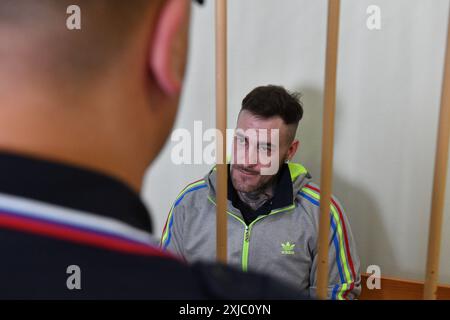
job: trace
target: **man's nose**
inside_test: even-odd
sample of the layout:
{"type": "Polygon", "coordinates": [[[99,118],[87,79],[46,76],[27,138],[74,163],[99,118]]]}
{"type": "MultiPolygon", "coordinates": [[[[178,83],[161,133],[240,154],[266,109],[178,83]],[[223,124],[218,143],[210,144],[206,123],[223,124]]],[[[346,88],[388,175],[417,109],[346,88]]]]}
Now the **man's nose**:
{"type": "Polygon", "coordinates": [[[248,167],[252,167],[257,165],[257,148],[254,146],[249,146],[246,153],[247,153],[245,159],[245,165],[248,167]]]}

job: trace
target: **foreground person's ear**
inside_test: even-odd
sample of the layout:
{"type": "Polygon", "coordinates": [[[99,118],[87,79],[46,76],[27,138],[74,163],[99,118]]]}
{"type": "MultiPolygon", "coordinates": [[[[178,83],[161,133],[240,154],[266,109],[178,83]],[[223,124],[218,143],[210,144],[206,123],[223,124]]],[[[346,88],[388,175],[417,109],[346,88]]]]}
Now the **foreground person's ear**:
{"type": "Polygon", "coordinates": [[[149,59],[150,69],[154,77],[157,84],[164,94],[171,96],[179,94],[180,92],[184,74],[187,46],[187,37],[189,18],[190,4],[190,0],[166,0],[156,21],[154,32],[149,54],[149,59]]]}

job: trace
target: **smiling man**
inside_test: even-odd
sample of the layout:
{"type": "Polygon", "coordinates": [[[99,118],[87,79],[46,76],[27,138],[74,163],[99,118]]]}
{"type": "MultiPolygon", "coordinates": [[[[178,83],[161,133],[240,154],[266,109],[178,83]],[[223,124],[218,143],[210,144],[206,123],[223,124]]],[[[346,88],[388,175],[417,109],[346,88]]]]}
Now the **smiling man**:
{"type": "MultiPolygon", "coordinates": [[[[301,164],[290,163],[299,146],[299,141],[295,139],[297,127],[303,115],[303,110],[297,96],[278,86],[262,86],[254,89],[243,99],[233,143],[233,154],[228,184],[228,263],[241,267],[244,271],[253,270],[267,273],[293,285],[315,298],[316,290],[318,255],[317,241],[318,237],[320,189],[311,182],[311,176],[301,164]]],[[[173,205],[163,232],[161,246],[180,255],[187,261],[208,260],[215,259],[216,206],[216,172],[214,167],[204,178],[189,185],[180,193],[173,205]]],[[[360,294],[360,263],[348,221],[340,203],[333,197],[330,213],[331,225],[329,253],[329,299],[354,299],[360,294]]]]}

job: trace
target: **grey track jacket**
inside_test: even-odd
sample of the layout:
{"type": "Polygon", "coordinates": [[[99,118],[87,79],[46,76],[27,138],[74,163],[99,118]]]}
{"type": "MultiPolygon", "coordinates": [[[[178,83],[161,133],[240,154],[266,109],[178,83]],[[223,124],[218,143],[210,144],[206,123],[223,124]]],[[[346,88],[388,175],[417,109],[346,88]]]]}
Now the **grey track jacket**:
{"type": "MultiPolygon", "coordinates": [[[[311,178],[306,169],[301,164],[289,163],[289,169],[293,185],[294,203],[286,207],[273,209],[268,215],[260,216],[247,227],[239,210],[234,207],[228,199],[228,264],[241,267],[244,271],[252,270],[269,274],[293,285],[316,298],[316,291],[318,256],[318,241],[320,189],[310,182],[311,178]]],[[[188,262],[199,260],[216,260],[216,208],[215,201],[216,171],[214,167],[203,179],[190,184],[177,197],[170,211],[161,240],[161,247],[182,256],[188,262]]],[[[339,202],[333,196],[330,214],[329,271],[329,282],[328,295],[330,299],[356,299],[361,292],[360,262],[347,218],[339,202]]]]}

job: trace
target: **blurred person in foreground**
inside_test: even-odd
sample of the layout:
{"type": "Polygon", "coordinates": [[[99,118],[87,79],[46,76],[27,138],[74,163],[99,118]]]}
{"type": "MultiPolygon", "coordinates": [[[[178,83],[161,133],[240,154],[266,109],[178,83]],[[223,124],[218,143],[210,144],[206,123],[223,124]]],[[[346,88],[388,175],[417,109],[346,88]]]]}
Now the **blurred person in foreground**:
{"type": "Polygon", "coordinates": [[[158,154],[171,130],[177,111],[186,61],[190,0],[69,0],[1,0],[0,8],[0,298],[81,299],[107,298],[188,299],[219,299],[236,298],[257,299],[300,298],[296,291],[268,277],[253,273],[243,273],[218,265],[201,263],[189,266],[177,258],[160,250],[151,235],[152,226],[149,214],[139,196],[145,171],[158,154]],[[70,30],[66,27],[67,7],[77,5],[81,10],[81,30],[70,30]]]}

